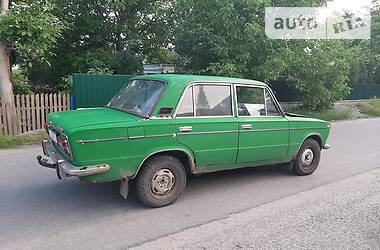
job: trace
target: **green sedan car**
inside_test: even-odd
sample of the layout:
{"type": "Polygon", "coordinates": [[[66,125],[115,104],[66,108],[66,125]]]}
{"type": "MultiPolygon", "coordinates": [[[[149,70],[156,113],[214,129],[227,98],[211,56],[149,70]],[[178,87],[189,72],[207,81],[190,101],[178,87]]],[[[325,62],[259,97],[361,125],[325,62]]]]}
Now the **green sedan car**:
{"type": "Polygon", "coordinates": [[[293,114],[284,113],[269,87],[262,82],[235,78],[187,75],[146,75],[132,78],[124,88],[104,107],[52,113],[48,118],[49,122],[45,127],[51,139],[42,141],[43,153],[53,161],[36,156],[42,166],[55,169],[59,179],[74,176],[84,181],[93,183],[102,182],[120,181],[120,194],[126,198],[128,193],[128,182],[133,179],[138,197],[148,207],[160,207],[170,204],[178,198],[185,188],[187,175],[238,168],[287,163],[296,175],[309,175],[315,171],[320,161],[321,150],[329,148],[326,142],[330,129],[329,122],[293,114]]]}

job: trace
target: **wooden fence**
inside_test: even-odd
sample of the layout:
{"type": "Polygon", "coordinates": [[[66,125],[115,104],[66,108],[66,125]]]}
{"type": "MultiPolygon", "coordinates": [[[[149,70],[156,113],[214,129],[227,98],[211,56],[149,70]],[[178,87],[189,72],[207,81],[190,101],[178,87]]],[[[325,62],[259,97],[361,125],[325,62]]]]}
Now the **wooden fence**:
{"type": "Polygon", "coordinates": [[[42,94],[20,95],[15,95],[15,105],[16,121],[12,122],[11,117],[12,112],[11,108],[3,104],[0,98],[0,134],[7,135],[11,135],[23,133],[43,128],[44,123],[46,123],[48,114],[59,111],[70,110],[70,98],[69,94],[59,93],[57,94],[42,94]]]}

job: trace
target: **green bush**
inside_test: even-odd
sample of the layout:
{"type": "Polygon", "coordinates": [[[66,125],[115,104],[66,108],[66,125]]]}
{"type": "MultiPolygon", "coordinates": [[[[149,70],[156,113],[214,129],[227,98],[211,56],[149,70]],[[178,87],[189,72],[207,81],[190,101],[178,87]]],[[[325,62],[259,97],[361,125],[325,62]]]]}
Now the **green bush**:
{"type": "Polygon", "coordinates": [[[13,90],[14,94],[28,94],[32,93],[32,86],[29,84],[26,76],[22,71],[18,70],[13,70],[12,75],[12,80],[13,90]]]}

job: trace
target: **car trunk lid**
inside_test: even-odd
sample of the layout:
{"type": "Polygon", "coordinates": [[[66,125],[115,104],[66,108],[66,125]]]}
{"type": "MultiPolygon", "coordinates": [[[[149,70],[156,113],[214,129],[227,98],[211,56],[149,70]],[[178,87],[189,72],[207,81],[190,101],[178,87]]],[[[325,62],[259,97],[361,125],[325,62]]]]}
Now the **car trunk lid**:
{"type": "Polygon", "coordinates": [[[49,115],[49,120],[56,128],[66,131],[75,128],[92,125],[96,125],[108,123],[125,122],[130,122],[140,120],[144,118],[121,111],[109,108],[103,107],[101,108],[93,108],[73,110],[73,111],[56,112],[49,115]]]}

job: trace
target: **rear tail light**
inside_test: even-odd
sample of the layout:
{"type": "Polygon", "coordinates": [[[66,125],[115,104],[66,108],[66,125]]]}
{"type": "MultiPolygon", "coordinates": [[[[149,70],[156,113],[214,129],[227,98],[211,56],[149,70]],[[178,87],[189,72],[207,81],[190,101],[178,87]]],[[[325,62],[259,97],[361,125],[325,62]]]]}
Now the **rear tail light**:
{"type": "Polygon", "coordinates": [[[71,156],[71,152],[70,148],[69,143],[66,139],[60,136],[58,136],[57,139],[57,143],[60,148],[68,155],[71,156]]]}
{"type": "Polygon", "coordinates": [[[48,131],[49,123],[44,123],[43,127],[48,134],[48,131]]]}

